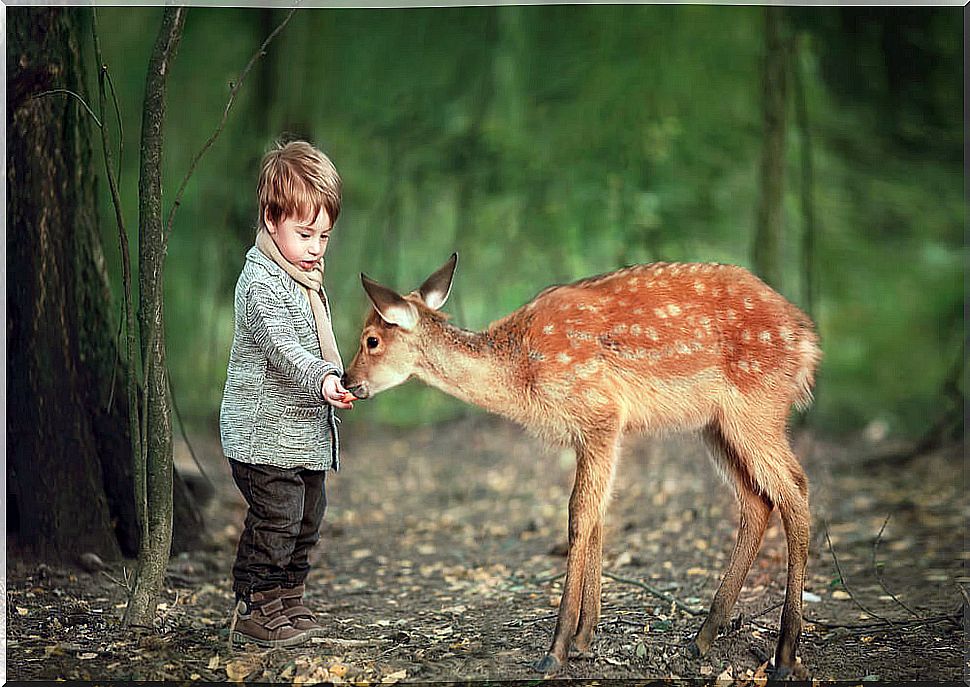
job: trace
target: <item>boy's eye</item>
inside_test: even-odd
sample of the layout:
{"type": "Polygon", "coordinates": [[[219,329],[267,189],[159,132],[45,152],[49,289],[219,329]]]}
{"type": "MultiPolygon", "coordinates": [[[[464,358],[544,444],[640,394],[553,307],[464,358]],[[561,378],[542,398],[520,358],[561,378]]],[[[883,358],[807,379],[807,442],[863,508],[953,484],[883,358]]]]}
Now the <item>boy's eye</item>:
{"type": "Polygon", "coordinates": [[[377,347],[379,342],[376,337],[371,336],[366,338],[366,344],[369,349],[373,349],[377,347]]]}

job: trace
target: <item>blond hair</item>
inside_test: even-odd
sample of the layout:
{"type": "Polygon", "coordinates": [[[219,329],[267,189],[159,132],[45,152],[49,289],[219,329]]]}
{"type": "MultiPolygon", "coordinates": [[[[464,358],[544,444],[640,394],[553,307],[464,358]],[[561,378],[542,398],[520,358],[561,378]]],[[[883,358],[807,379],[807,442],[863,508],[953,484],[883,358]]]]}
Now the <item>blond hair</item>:
{"type": "Polygon", "coordinates": [[[299,140],[286,143],[279,142],[263,157],[258,184],[259,216],[259,226],[264,227],[266,213],[274,224],[288,217],[315,219],[321,208],[326,209],[332,224],[336,223],[341,207],[341,179],[331,160],[322,152],[306,141],[299,140]]]}

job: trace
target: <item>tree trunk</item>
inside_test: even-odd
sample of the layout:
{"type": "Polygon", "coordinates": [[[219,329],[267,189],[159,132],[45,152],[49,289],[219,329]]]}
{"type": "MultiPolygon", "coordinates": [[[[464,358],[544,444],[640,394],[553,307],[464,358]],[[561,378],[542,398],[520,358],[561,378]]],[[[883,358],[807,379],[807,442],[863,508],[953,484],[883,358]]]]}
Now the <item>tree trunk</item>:
{"type": "Polygon", "coordinates": [[[145,529],[147,536],[141,541],[135,582],[124,618],[125,624],[151,627],[171,548],[173,509],[173,463],[172,418],[166,358],[163,299],[163,268],[167,242],[162,217],[161,179],[167,79],[181,38],[187,7],[166,7],[148,69],[143,110],[139,191],[140,199],[139,222],[139,319],[145,386],[143,421],[143,463],[136,463],[136,470],[144,470],[147,504],[145,529]]]}
{"type": "MultiPolygon", "coordinates": [[[[65,88],[85,97],[78,36],[83,35],[83,10],[46,7],[8,8],[7,80],[8,84],[7,141],[8,282],[7,319],[8,364],[7,423],[8,545],[11,553],[54,562],[69,562],[88,550],[108,559],[135,555],[138,540],[125,389],[126,373],[117,352],[117,324],[111,321],[111,298],[98,226],[95,161],[92,157],[88,114],[73,96],[61,93],[34,98],[44,91],[65,88]]],[[[182,503],[187,520],[176,523],[185,549],[194,547],[202,541],[201,519],[192,502],[182,503]]]]}
{"type": "Polygon", "coordinates": [[[787,97],[787,68],[789,49],[788,39],[784,36],[782,7],[765,7],[766,52],[763,67],[763,112],[764,134],[761,162],[761,192],[757,215],[756,234],[753,249],[753,258],[755,270],[768,284],[777,289],[782,290],[782,262],[783,210],[787,97]]]}

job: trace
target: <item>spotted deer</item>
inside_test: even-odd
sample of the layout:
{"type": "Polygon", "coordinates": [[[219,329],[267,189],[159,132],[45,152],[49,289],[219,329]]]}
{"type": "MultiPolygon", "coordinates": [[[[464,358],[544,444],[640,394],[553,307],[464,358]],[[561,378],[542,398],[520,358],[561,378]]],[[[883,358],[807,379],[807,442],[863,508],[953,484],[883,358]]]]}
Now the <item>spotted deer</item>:
{"type": "Polygon", "coordinates": [[[530,302],[479,332],[461,330],[439,311],[450,293],[457,261],[456,253],[415,291],[403,296],[361,274],[363,286],[373,307],[362,330],[360,348],[347,371],[344,384],[357,398],[367,398],[415,377],[453,396],[514,420],[549,441],[575,448],[576,476],[569,503],[567,572],[552,645],[535,668],[545,674],[554,673],[565,663],[569,649],[588,651],[600,613],[603,522],[616,469],[621,438],[626,431],[700,431],[721,473],[734,488],[741,509],[737,543],[706,618],[689,647],[693,655],[704,655],[730,614],[761,543],[772,510],[778,507],[788,542],[788,580],[772,674],[778,679],[806,673],[795,658],[801,629],[801,604],[808,549],[810,522],[807,479],[787,440],[786,422],[792,406],[807,407],[821,353],[811,319],[742,267],[714,264],[643,264],[544,290],[530,302]]]}

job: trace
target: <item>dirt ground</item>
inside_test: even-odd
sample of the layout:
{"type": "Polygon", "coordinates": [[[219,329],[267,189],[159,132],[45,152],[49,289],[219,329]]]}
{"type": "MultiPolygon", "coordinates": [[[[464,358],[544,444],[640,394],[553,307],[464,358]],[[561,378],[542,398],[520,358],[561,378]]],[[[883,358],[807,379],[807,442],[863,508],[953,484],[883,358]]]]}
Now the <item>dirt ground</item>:
{"type": "MultiPolygon", "coordinates": [[[[344,426],[342,471],[328,481],[329,507],[308,585],[308,601],[329,633],[300,648],[270,650],[227,644],[227,621],[231,606],[229,568],[245,511],[214,440],[195,437],[194,447],[217,490],[205,508],[212,548],[172,559],[154,633],[140,634],[120,630],[126,564],[116,563],[97,573],[8,560],[6,599],[6,667],[8,680],[77,679],[383,683],[540,678],[532,669],[551,641],[565,560],[566,508],[574,464],[571,452],[546,447],[516,427],[496,418],[474,415],[448,424],[405,431],[344,426]]],[[[959,680],[966,674],[967,517],[962,446],[921,455],[904,467],[858,467],[876,448],[858,441],[849,445],[801,437],[795,443],[812,483],[813,530],[800,656],[814,678],[849,680],[959,680]]],[[[690,659],[684,647],[699,626],[732,549],[738,520],[732,492],[714,472],[698,439],[650,440],[630,437],[625,444],[605,534],[603,610],[591,656],[572,658],[558,677],[607,679],[698,677],[760,685],[776,639],[785,580],[786,547],[777,514],[741,594],[733,626],[724,630],[707,657],[690,659]]]]}

